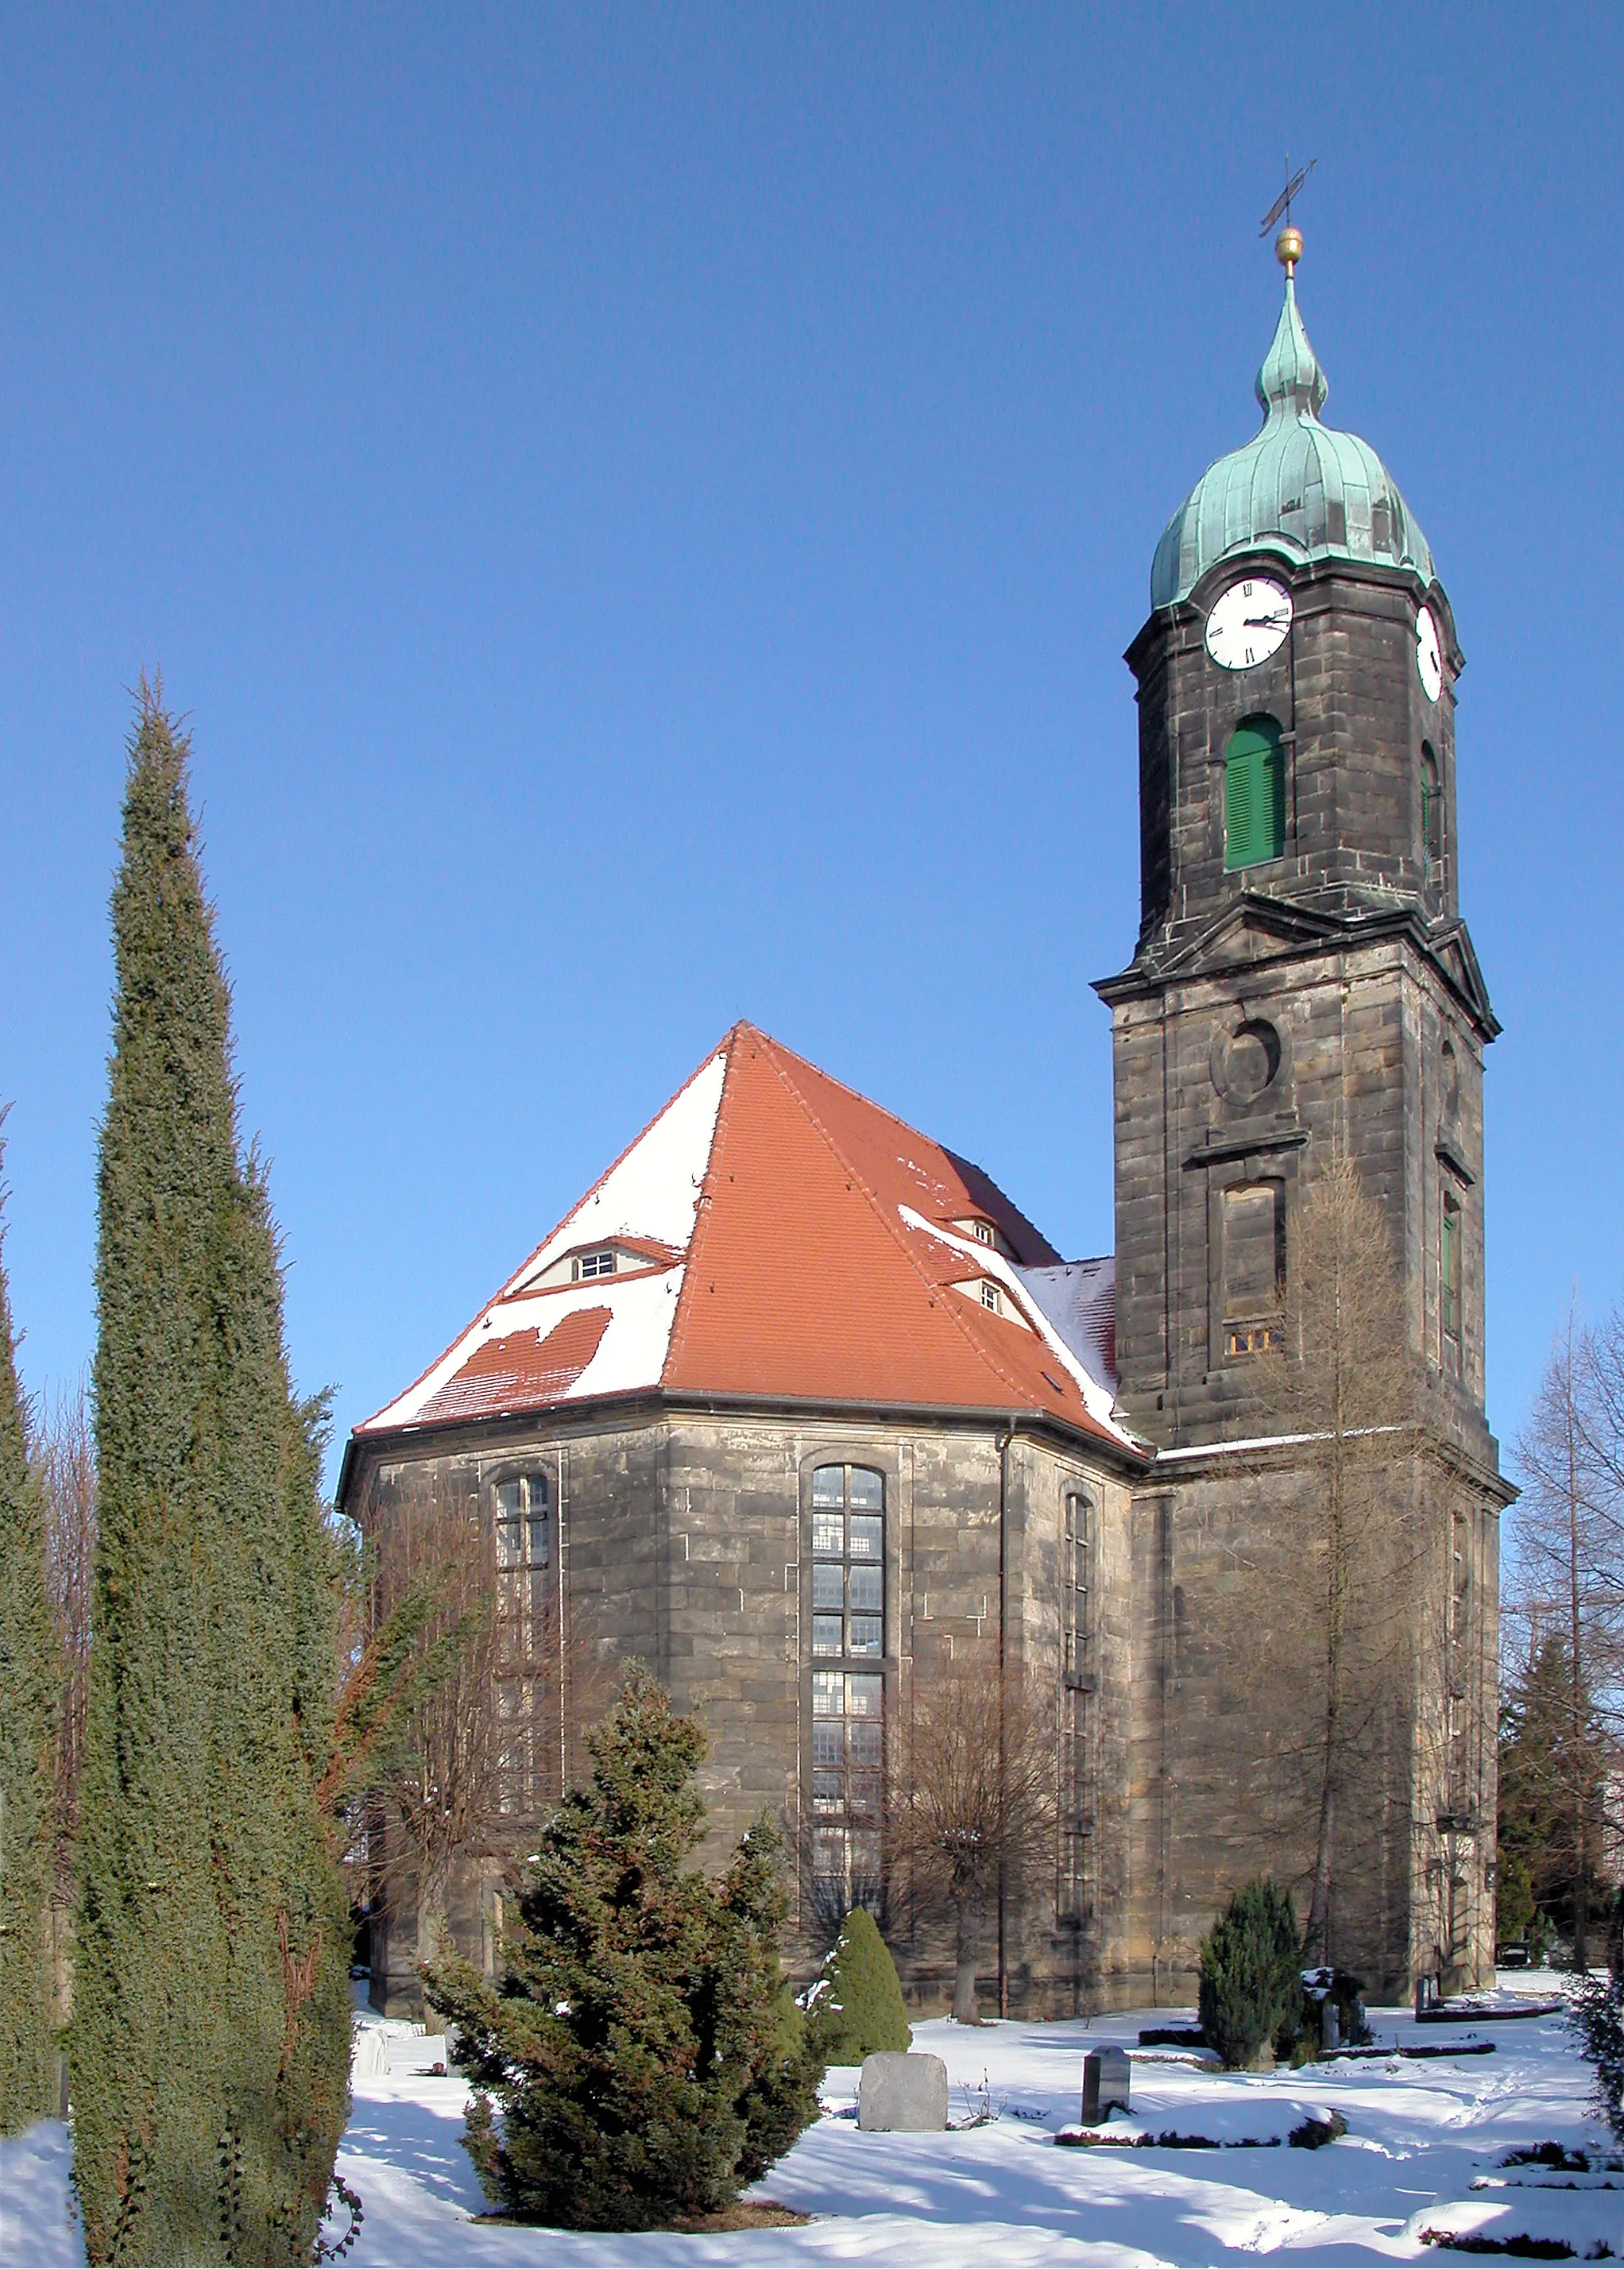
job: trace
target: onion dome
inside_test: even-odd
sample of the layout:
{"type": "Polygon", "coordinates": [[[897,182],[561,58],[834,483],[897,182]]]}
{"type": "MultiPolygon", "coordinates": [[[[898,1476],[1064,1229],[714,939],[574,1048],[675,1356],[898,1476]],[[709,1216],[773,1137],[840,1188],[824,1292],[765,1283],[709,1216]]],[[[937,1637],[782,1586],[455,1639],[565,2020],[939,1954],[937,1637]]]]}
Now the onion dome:
{"type": "Polygon", "coordinates": [[[1212,464],[1163,532],[1150,575],[1153,610],[1185,599],[1207,568],[1230,553],[1273,551],[1294,566],[1321,559],[1341,559],[1414,570],[1426,583],[1435,580],[1430,550],[1385,467],[1366,441],[1319,423],[1329,386],[1300,318],[1283,235],[1281,254],[1288,267],[1284,301],[1275,334],[1255,384],[1265,422],[1252,440],[1212,464]]]}

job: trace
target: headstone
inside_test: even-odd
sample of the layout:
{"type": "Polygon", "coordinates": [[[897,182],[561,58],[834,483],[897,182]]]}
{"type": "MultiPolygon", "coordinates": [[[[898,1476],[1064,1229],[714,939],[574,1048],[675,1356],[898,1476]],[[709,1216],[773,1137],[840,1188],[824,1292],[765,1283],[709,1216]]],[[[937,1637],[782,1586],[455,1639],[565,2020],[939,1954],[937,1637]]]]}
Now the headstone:
{"type": "Polygon", "coordinates": [[[1130,2058],[1126,2050],[1110,2045],[1099,2051],[1089,2052],[1084,2058],[1081,2124],[1089,2127],[1108,2117],[1113,2108],[1127,2111],[1130,2107],[1130,2058]]]}
{"type": "Polygon", "coordinates": [[[1340,2014],[1336,2003],[1327,1995],[1320,2005],[1321,2051],[1334,2051],[1341,2046],[1340,2014]]]}
{"type": "Polygon", "coordinates": [[[380,2027],[358,2024],[353,2030],[352,2070],[355,2078],[387,2076],[391,2071],[388,2046],[388,2037],[380,2027]]]}
{"type": "Polygon", "coordinates": [[[860,2073],[858,2127],[867,2132],[941,2132],[946,2129],[949,2101],[948,2071],[942,2059],[934,2054],[897,2051],[875,2051],[865,2058],[860,2073]]]}

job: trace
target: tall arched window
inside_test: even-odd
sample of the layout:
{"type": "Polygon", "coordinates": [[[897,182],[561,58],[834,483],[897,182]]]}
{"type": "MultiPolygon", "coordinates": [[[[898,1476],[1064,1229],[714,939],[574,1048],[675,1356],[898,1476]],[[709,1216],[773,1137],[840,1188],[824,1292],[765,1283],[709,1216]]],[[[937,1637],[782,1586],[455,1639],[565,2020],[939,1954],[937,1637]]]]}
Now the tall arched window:
{"type": "Polygon", "coordinates": [[[1065,1495],[1061,1567],[1061,1611],[1064,1653],[1060,1713],[1060,1837],[1057,1911],[1061,1918],[1081,1925],[1092,1918],[1094,1903],[1090,1866],[1094,1825],[1093,1756],[1097,1680],[1094,1658],[1095,1510],[1090,1498],[1079,1490],[1065,1495]]]}
{"type": "Polygon", "coordinates": [[[1225,867],[1230,871],[1281,856],[1285,838],[1285,765],[1281,728],[1273,717],[1255,717],[1244,721],[1231,735],[1225,752],[1224,783],[1225,867]]]}
{"type": "Polygon", "coordinates": [[[816,1468],[812,1483],[812,1639],[813,1895],[822,1918],[836,1925],[856,1904],[878,1909],[882,1893],[880,1828],[883,1749],[885,1581],[884,1485],[881,1474],[859,1466],[830,1465],[816,1468]]]}
{"type": "Polygon", "coordinates": [[[499,1808],[506,1814],[533,1816],[546,1799],[546,1740],[540,1716],[542,1692],[550,1671],[550,1611],[552,1600],[553,1532],[549,1476],[540,1470],[500,1482],[495,1490],[496,1630],[495,1663],[498,1747],[499,1808]]]}
{"type": "Polygon", "coordinates": [[[1435,871],[1442,868],[1445,852],[1443,798],[1439,769],[1430,743],[1423,743],[1421,769],[1421,804],[1423,842],[1429,862],[1435,871]]]}

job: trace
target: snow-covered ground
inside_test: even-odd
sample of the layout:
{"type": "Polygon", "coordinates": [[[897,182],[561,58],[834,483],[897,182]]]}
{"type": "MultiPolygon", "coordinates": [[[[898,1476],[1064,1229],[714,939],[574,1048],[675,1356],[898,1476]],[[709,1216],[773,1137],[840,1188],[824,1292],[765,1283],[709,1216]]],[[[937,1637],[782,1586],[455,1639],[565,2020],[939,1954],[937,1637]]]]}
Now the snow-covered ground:
{"type": "MultiPolygon", "coordinates": [[[[1384,2047],[1492,2039],[1495,2053],[1317,2065],[1295,2073],[1224,2076],[1168,2051],[1137,2049],[1140,2026],[1192,2021],[1192,2014],[1163,2010],[1049,2025],[1011,2022],[970,2030],[937,2020],[915,2027],[914,2044],[947,2060],[955,2122],[990,2108],[995,2117],[943,2135],[865,2135],[854,2125],[856,2070],[830,2071],[823,2116],[757,2191],[814,2218],[803,2226],[702,2236],[591,2236],[478,2224],[484,2201],[460,2140],[465,2085],[427,2070],[439,2044],[364,2013],[358,2020],[354,2106],[338,2169],[362,2196],[365,2217],[353,2264],[545,2265],[545,2269],[869,2262],[925,2269],[993,2262],[1001,2269],[1222,2263],[1274,2253],[1298,2264],[1465,2259],[1423,2245],[1423,2230],[1564,2239],[1582,2258],[1600,2243],[1624,2256],[1624,2161],[1584,2110],[1589,2078],[1559,2017],[1480,2021],[1457,2034],[1392,2010],[1372,2013],[1384,2047]],[[1056,2132],[1078,2121],[1082,2052],[1108,2041],[1133,2049],[1133,2116],[1104,2132],[1201,2136],[1230,2148],[1056,2147],[1056,2132]],[[1589,2156],[1590,2173],[1502,2164],[1510,2153],[1547,2140],[1589,2156]],[[1290,2147],[1284,2139],[1304,2117],[1335,2111],[1347,2123],[1345,2137],[1317,2151],[1290,2147]]],[[[67,2214],[68,2137],[60,2124],[44,2123],[0,2149],[0,2261],[76,2265],[85,2258],[67,2214]]],[[[1532,1996],[1560,1987],[1557,1978],[1505,1972],[1502,1984],[1532,1996]]]]}

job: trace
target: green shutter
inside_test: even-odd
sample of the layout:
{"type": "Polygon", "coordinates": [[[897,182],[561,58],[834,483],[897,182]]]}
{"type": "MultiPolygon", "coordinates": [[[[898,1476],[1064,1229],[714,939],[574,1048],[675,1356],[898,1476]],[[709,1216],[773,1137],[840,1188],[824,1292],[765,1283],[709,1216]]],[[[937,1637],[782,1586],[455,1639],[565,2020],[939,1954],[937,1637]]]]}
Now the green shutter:
{"type": "Polygon", "coordinates": [[[1279,726],[1265,718],[1242,725],[1232,735],[1227,747],[1224,781],[1225,866],[1230,870],[1279,857],[1284,847],[1285,794],[1284,756],[1279,726]]]}

